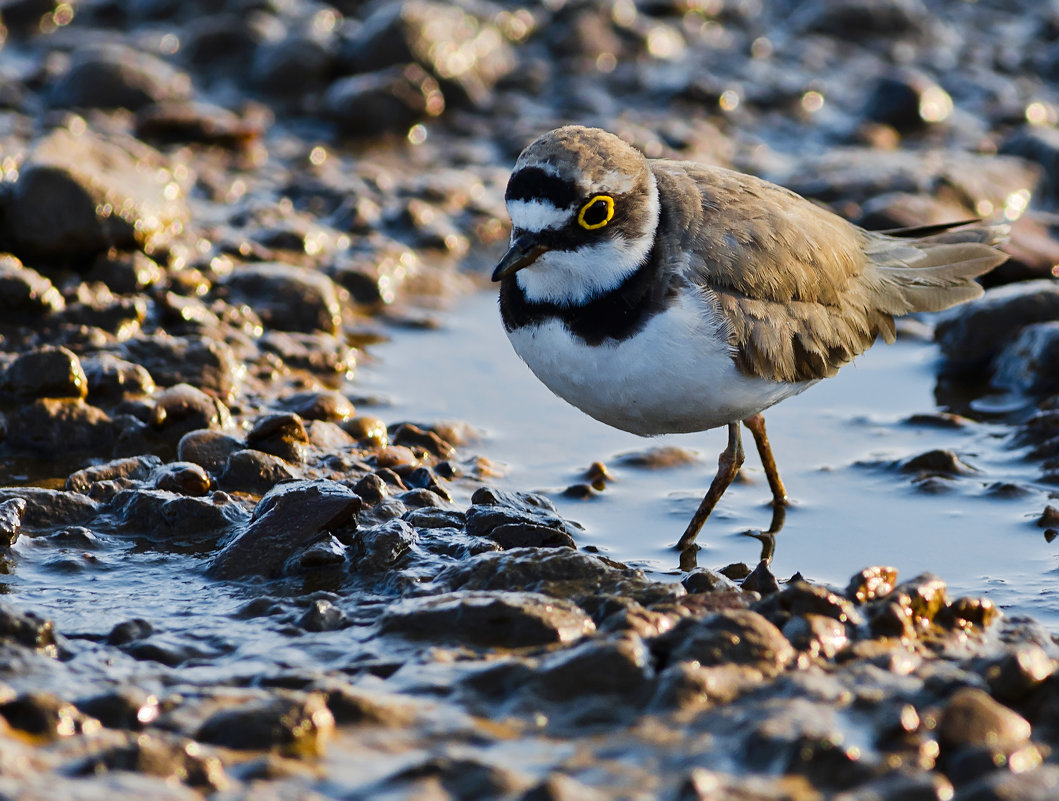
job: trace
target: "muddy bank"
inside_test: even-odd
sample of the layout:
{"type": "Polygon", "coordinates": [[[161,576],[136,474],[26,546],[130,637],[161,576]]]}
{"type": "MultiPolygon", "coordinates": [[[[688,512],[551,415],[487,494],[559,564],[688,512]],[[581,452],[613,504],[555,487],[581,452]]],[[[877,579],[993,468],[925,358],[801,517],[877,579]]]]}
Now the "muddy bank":
{"type": "MultiPolygon", "coordinates": [[[[1001,486],[1050,543],[1059,527],[1054,503],[1042,502],[1059,473],[1055,196],[1056,53],[1050,48],[1059,20],[1034,6],[930,2],[545,4],[400,2],[175,4],[19,0],[0,10],[0,588],[0,793],[18,798],[360,798],[1051,798],[1055,793],[1056,644],[1053,633],[1023,616],[1001,615],[985,591],[953,598],[942,579],[867,566],[844,587],[774,575],[767,564],[700,564],[664,580],[585,548],[586,532],[543,495],[499,488],[471,407],[461,423],[401,418],[357,379],[379,340],[433,327],[450,301],[482,285],[508,231],[502,192],[513,157],[537,133],[567,121],[606,126],[653,155],[697,159],[763,174],[876,229],[991,216],[1011,223],[1010,262],[987,279],[996,289],[938,320],[940,411],[924,408],[915,426],[1002,426],[1002,446],[1034,466],[1036,480],[1001,486]]],[[[989,471],[970,457],[943,447],[863,466],[932,494],[989,471]]],[[[608,467],[599,467],[566,488],[587,501],[608,489],[608,467]]],[[[462,353],[444,358],[459,375],[462,353]]],[[[933,335],[913,322],[905,335],[933,335]]]]}

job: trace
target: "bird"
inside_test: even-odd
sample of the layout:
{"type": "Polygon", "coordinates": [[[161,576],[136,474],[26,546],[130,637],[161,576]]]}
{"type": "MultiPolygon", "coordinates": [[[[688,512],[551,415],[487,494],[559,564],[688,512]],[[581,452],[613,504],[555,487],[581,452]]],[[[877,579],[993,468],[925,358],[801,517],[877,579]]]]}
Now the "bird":
{"type": "Polygon", "coordinates": [[[568,125],[540,135],[519,154],[506,186],[505,203],[512,224],[509,245],[490,277],[498,283],[501,322],[516,353],[553,393],[604,424],[642,436],[702,431],[727,426],[728,440],[712,482],[675,548],[686,552],[744,462],[740,423],[752,433],[776,509],[786,509],[789,499],[770,446],[762,412],[831,376],[881,338],[891,344],[896,338],[894,318],[914,312],[936,312],[977,297],[984,291],[976,279],[1008,258],[999,248],[1005,227],[974,220],[885,231],[868,231],[786,188],[746,173],[695,162],[649,158],[622,138],[598,128],[568,125]]]}

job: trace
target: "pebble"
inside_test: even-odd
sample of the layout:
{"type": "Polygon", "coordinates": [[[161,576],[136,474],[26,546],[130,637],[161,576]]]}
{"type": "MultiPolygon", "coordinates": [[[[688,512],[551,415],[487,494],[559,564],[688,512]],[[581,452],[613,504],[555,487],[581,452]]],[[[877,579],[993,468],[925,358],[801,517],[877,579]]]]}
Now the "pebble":
{"type": "Polygon", "coordinates": [[[26,501],[22,498],[16,497],[0,502],[0,548],[9,548],[15,544],[22,532],[22,520],[26,507],[26,501]]]}
{"type": "Polygon", "coordinates": [[[88,379],[77,356],[66,347],[45,347],[40,349],[23,353],[10,364],[0,378],[0,386],[22,397],[74,398],[83,400],[88,394],[88,379]]]}
{"type": "Polygon", "coordinates": [[[238,750],[274,750],[287,756],[308,758],[321,756],[334,730],[334,718],[326,705],[326,698],[320,693],[277,695],[233,708],[220,710],[205,721],[196,733],[196,740],[238,750]]]}
{"type": "Polygon", "coordinates": [[[286,264],[278,263],[264,263],[246,266],[230,275],[223,285],[230,302],[249,304],[266,325],[279,331],[307,333],[320,332],[333,335],[339,332],[342,321],[342,292],[326,275],[286,264]]]}
{"type": "Polygon", "coordinates": [[[665,638],[675,645],[671,658],[676,661],[693,660],[704,666],[733,664],[750,666],[767,676],[774,676],[786,669],[795,658],[795,650],[779,629],[758,613],[743,609],[721,610],[702,620],[688,618],[681,620],[665,638]]]}
{"type": "Polygon", "coordinates": [[[1021,746],[1029,740],[1032,732],[1030,724],[1021,716],[993,699],[981,689],[968,687],[957,690],[949,700],[939,720],[938,737],[943,746],[954,748],[966,746],[994,746],[1002,748],[1011,748],[1021,746]]]}
{"type": "Polygon", "coordinates": [[[134,111],[153,103],[188,97],[191,87],[191,78],[160,59],[141,50],[113,43],[91,46],[75,51],[68,70],[55,81],[49,94],[50,103],[55,107],[74,108],[122,108],[134,111]]]}

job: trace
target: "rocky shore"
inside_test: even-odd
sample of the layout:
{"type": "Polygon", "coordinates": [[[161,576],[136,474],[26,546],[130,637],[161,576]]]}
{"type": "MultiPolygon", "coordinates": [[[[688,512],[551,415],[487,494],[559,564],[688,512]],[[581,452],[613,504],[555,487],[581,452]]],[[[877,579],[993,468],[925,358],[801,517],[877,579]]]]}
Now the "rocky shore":
{"type": "MultiPolygon", "coordinates": [[[[232,0],[222,3],[13,0],[0,4],[0,593],[0,799],[657,799],[1051,799],[1059,795],[1059,648],[1055,632],[979,597],[953,597],[942,578],[868,565],[841,587],[773,574],[767,563],[698,566],[666,581],[583,547],[581,529],[541,494],[497,488],[497,467],[476,448],[473,413],[465,423],[396,419],[358,384],[357,370],[381,339],[426,326],[454,299],[482,286],[508,232],[502,192],[514,155],[539,132],[570,121],[614,129],[649,154],[721,163],[780,182],[873,229],[986,216],[1011,224],[1010,261],[989,277],[987,295],[938,319],[940,426],[989,419],[1039,472],[1038,487],[1059,484],[1059,242],[1055,237],[1059,158],[1059,11],[1036,4],[930,0],[553,2],[232,0]]],[[[938,450],[902,465],[903,481],[942,482],[966,469],[956,454],[938,450]]],[[[1049,543],[1059,533],[1059,501],[1026,510],[1049,543]]]]}

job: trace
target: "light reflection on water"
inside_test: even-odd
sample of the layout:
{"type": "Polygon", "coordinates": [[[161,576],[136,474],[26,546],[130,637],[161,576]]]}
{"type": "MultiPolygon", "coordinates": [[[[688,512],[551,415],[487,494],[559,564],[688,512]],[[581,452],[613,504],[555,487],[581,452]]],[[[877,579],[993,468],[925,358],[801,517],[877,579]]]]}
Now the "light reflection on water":
{"type": "MultiPolygon", "coordinates": [[[[769,433],[781,473],[795,504],[778,539],[773,569],[781,579],[799,571],[809,578],[842,585],[859,569],[874,564],[894,565],[904,579],[929,570],[947,580],[952,595],[985,593],[1010,612],[1030,614],[1054,627],[1059,624],[1059,598],[1053,590],[1059,545],[1047,543],[1034,523],[1047,502],[1047,491],[1039,485],[1021,497],[1005,500],[986,491],[995,482],[1031,483],[1039,471],[1006,448],[1004,426],[974,423],[958,430],[905,423],[908,416],[936,411],[933,393],[935,348],[922,342],[904,341],[892,346],[878,345],[839,374],[767,412],[769,433]],[[914,487],[911,476],[880,464],[913,456],[935,448],[953,449],[982,474],[940,484],[952,487],[934,494],[914,487]]],[[[485,430],[485,441],[469,449],[510,466],[500,486],[547,491],[565,515],[587,527],[579,543],[658,574],[676,574],[677,556],[671,549],[708,485],[726,438],[723,430],[646,440],[599,424],[550,394],[518,359],[502,332],[493,292],[468,298],[442,317],[442,331],[399,333],[393,341],[372,348],[378,362],[361,370],[355,389],[379,392],[394,400],[388,418],[426,421],[461,419],[485,430]],[[663,444],[693,449],[702,457],[697,465],[653,471],[617,466],[614,456],[663,444]],[[565,486],[583,480],[583,471],[596,459],[607,463],[616,480],[601,495],[585,502],[559,496],[565,486]]],[[[747,483],[733,484],[700,535],[699,565],[717,568],[738,560],[753,565],[760,553],[760,543],[739,532],[769,525],[768,488],[748,436],[747,483]]]]}

